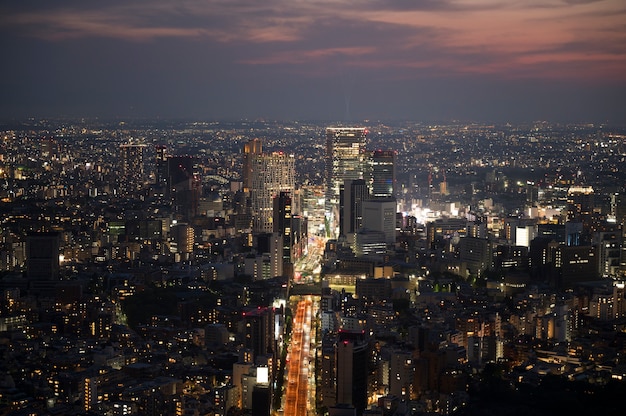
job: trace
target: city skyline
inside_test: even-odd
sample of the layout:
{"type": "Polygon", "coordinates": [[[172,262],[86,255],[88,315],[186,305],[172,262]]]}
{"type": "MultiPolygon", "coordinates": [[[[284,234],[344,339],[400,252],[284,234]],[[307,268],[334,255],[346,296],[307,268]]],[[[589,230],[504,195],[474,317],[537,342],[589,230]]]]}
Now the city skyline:
{"type": "Polygon", "coordinates": [[[620,0],[556,0],[515,4],[496,0],[404,1],[318,1],[309,2],[189,1],[180,2],[152,1],[87,4],[80,2],[9,4],[1,5],[2,43],[6,61],[0,77],[5,99],[0,107],[1,118],[50,117],[140,117],[226,119],[414,120],[465,120],[511,122],[540,120],[622,124],[626,113],[626,28],[623,23],[626,7],[620,0]]]}
{"type": "Polygon", "coordinates": [[[521,414],[599,413],[621,414],[625,392],[626,263],[625,128],[584,124],[535,123],[523,125],[395,123],[369,123],[368,127],[335,128],[316,122],[205,122],[28,120],[0,131],[0,359],[0,410],[1,414],[128,415],[204,414],[217,416],[324,415],[467,415],[516,411],[521,414]],[[325,196],[329,196],[342,223],[335,229],[325,196]]]}

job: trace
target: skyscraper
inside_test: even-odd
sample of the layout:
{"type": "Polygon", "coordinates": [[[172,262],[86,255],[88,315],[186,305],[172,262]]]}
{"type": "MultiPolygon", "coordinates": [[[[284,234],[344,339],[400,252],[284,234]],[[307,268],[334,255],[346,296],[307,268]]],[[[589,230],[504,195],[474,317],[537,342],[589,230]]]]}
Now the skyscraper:
{"type": "Polygon", "coordinates": [[[326,212],[331,221],[331,225],[334,230],[338,224],[338,219],[340,189],[345,180],[350,180],[363,179],[365,169],[366,157],[366,149],[365,151],[367,130],[361,127],[357,128],[345,128],[327,128],[326,133],[327,140],[326,153],[326,183],[327,187],[325,205],[326,212]]]}
{"type": "Polygon", "coordinates": [[[174,211],[185,219],[190,219],[198,214],[198,207],[200,192],[200,182],[194,172],[194,165],[196,162],[193,157],[183,156],[174,156],[167,159],[168,173],[168,189],[169,195],[172,200],[174,211]]]}
{"type": "Polygon", "coordinates": [[[293,234],[294,228],[292,224],[292,200],[290,192],[281,191],[274,199],[274,209],[273,213],[274,217],[273,222],[274,232],[281,234],[283,239],[283,272],[290,277],[293,273],[292,261],[293,262],[292,250],[293,242],[293,234]]]}
{"type": "Polygon", "coordinates": [[[376,198],[382,197],[386,198],[391,197],[395,197],[395,163],[396,153],[392,150],[374,150],[371,154],[369,161],[370,184],[372,196],[376,198]]]}
{"type": "Polygon", "coordinates": [[[146,145],[142,144],[129,143],[120,145],[122,167],[121,165],[121,175],[120,190],[123,195],[131,195],[142,188],[144,180],[144,164],[143,155],[146,145]]]}
{"type": "Polygon", "coordinates": [[[368,354],[369,350],[367,342],[352,334],[348,333],[341,333],[340,338],[336,345],[336,382],[337,386],[336,395],[336,404],[349,404],[355,407],[357,415],[361,415],[367,406],[368,386],[367,382],[368,372],[368,354]]]}
{"type": "Polygon", "coordinates": [[[356,180],[346,180],[344,183],[340,192],[340,235],[347,237],[350,242],[352,242],[355,234],[363,226],[363,202],[369,199],[369,192],[365,180],[360,179],[356,180]]]}
{"type": "Polygon", "coordinates": [[[594,195],[594,191],[592,187],[572,187],[568,189],[567,198],[567,208],[566,237],[567,245],[573,246],[590,244],[593,225],[594,195]]]}
{"type": "Polygon", "coordinates": [[[253,231],[258,232],[268,232],[270,233],[274,231],[273,221],[274,217],[274,203],[273,199],[282,192],[293,192],[295,184],[295,159],[293,155],[288,155],[282,152],[276,152],[269,154],[253,154],[251,161],[251,186],[250,191],[251,205],[251,209],[253,217],[253,231]]]}
{"type": "Polygon", "coordinates": [[[380,198],[374,200],[364,201],[362,205],[363,228],[384,233],[385,243],[392,244],[395,242],[395,224],[397,205],[395,198],[380,198]]]}
{"type": "Polygon", "coordinates": [[[253,174],[252,165],[252,160],[255,155],[262,155],[262,141],[256,137],[255,139],[251,140],[244,145],[243,154],[243,176],[242,180],[244,189],[249,190],[252,185],[252,178],[253,174]]]}
{"type": "Polygon", "coordinates": [[[167,149],[165,145],[157,145],[155,151],[156,149],[155,168],[155,182],[158,187],[167,187],[168,170],[167,161],[167,155],[166,151],[167,149]]]}

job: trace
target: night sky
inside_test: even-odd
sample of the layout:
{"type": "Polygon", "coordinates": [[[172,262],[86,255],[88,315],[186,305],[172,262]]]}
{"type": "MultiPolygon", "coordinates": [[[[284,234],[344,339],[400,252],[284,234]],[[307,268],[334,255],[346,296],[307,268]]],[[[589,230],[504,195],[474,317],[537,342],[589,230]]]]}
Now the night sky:
{"type": "Polygon", "coordinates": [[[49,117],[145,117],[211,119],[334,120],[345,121],[382,120],[518,122],[541,120],[554,121],[626,123],[626,0],[207,0],[7,1],[0,2],[0,118],[49,117]]]}

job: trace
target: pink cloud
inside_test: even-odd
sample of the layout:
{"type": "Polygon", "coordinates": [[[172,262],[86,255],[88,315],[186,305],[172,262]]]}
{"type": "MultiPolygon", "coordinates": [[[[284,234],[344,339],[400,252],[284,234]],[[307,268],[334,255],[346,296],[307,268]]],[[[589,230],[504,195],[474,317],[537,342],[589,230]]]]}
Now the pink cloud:
{"type": "Polygon", "coordinates": [[[405,2],[402,8],[394,9],[384,2],[267,0],[259,1],[214,0],[210,1],[153,1],[148,3],[131,3],[113,6],[101,5],[99,10],[58,9],[47,12],[25,11],[0,18],[0,23],[21,33],[54,41],[83,37],[105,37],[135,41],[147,41],[162,38],[176,38],[228,44],[234,49],[241,48],[240,58],[235,58],[237,63],[249,65],[308,65],[339,57],[350,57],[349,64],[369,68],[423,69],[434,68],[443,73],[482,73],[503,76],[547,76],[565,71],[573,76],[601,75],[626,80],[626,6],[622,0],[584,1],[547,0],[513,3],[502,0],[454,0],[430,3],[424,8],[405,2]],[[351,35],[351,29],[368,27],[377,30],[360,37],[351,35]],[[613,53],[597,49],[595,45],[617,45],[613,53]],[[335,31],[336,38],[325,34],[327,28],[335,31]],[[259,45],[252,53],[250,45],[259,45]]]}

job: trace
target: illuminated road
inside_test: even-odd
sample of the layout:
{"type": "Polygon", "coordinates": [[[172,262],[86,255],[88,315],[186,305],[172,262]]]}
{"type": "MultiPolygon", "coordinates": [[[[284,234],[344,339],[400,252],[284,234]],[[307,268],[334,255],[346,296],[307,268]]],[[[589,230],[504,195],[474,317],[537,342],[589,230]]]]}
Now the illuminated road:
{"type": "MultiPolygon", "coordinates": [[[[315,400],[314,357],[315,350],[311,351],[312,324],[314,303],[311,296],[307,296],[300,299],[295,310],[292,328],[291,341],[287,358],[288,363],[287,380],[283,410],[283,416],[300,416],[315,415],[315,400]]],[[[326,239],[312,236],[308,249],[308,253],[296,263],[295,267],[297,276],[294,285],[319,281],[320,263],[326,239]],[[300,278],[303,274],[307,278],[300,278]]]]}
{"type": "Polygon", "coordinates": [[[289,364],[287,379],[286,400],[284,408],[284,416],[306,416],[309,402],[309,365],[310,343],[310,336],[312,309],[312,301],[310,297],[299,301],[293,323],[293,332],[288,356],[289,364]]]}

